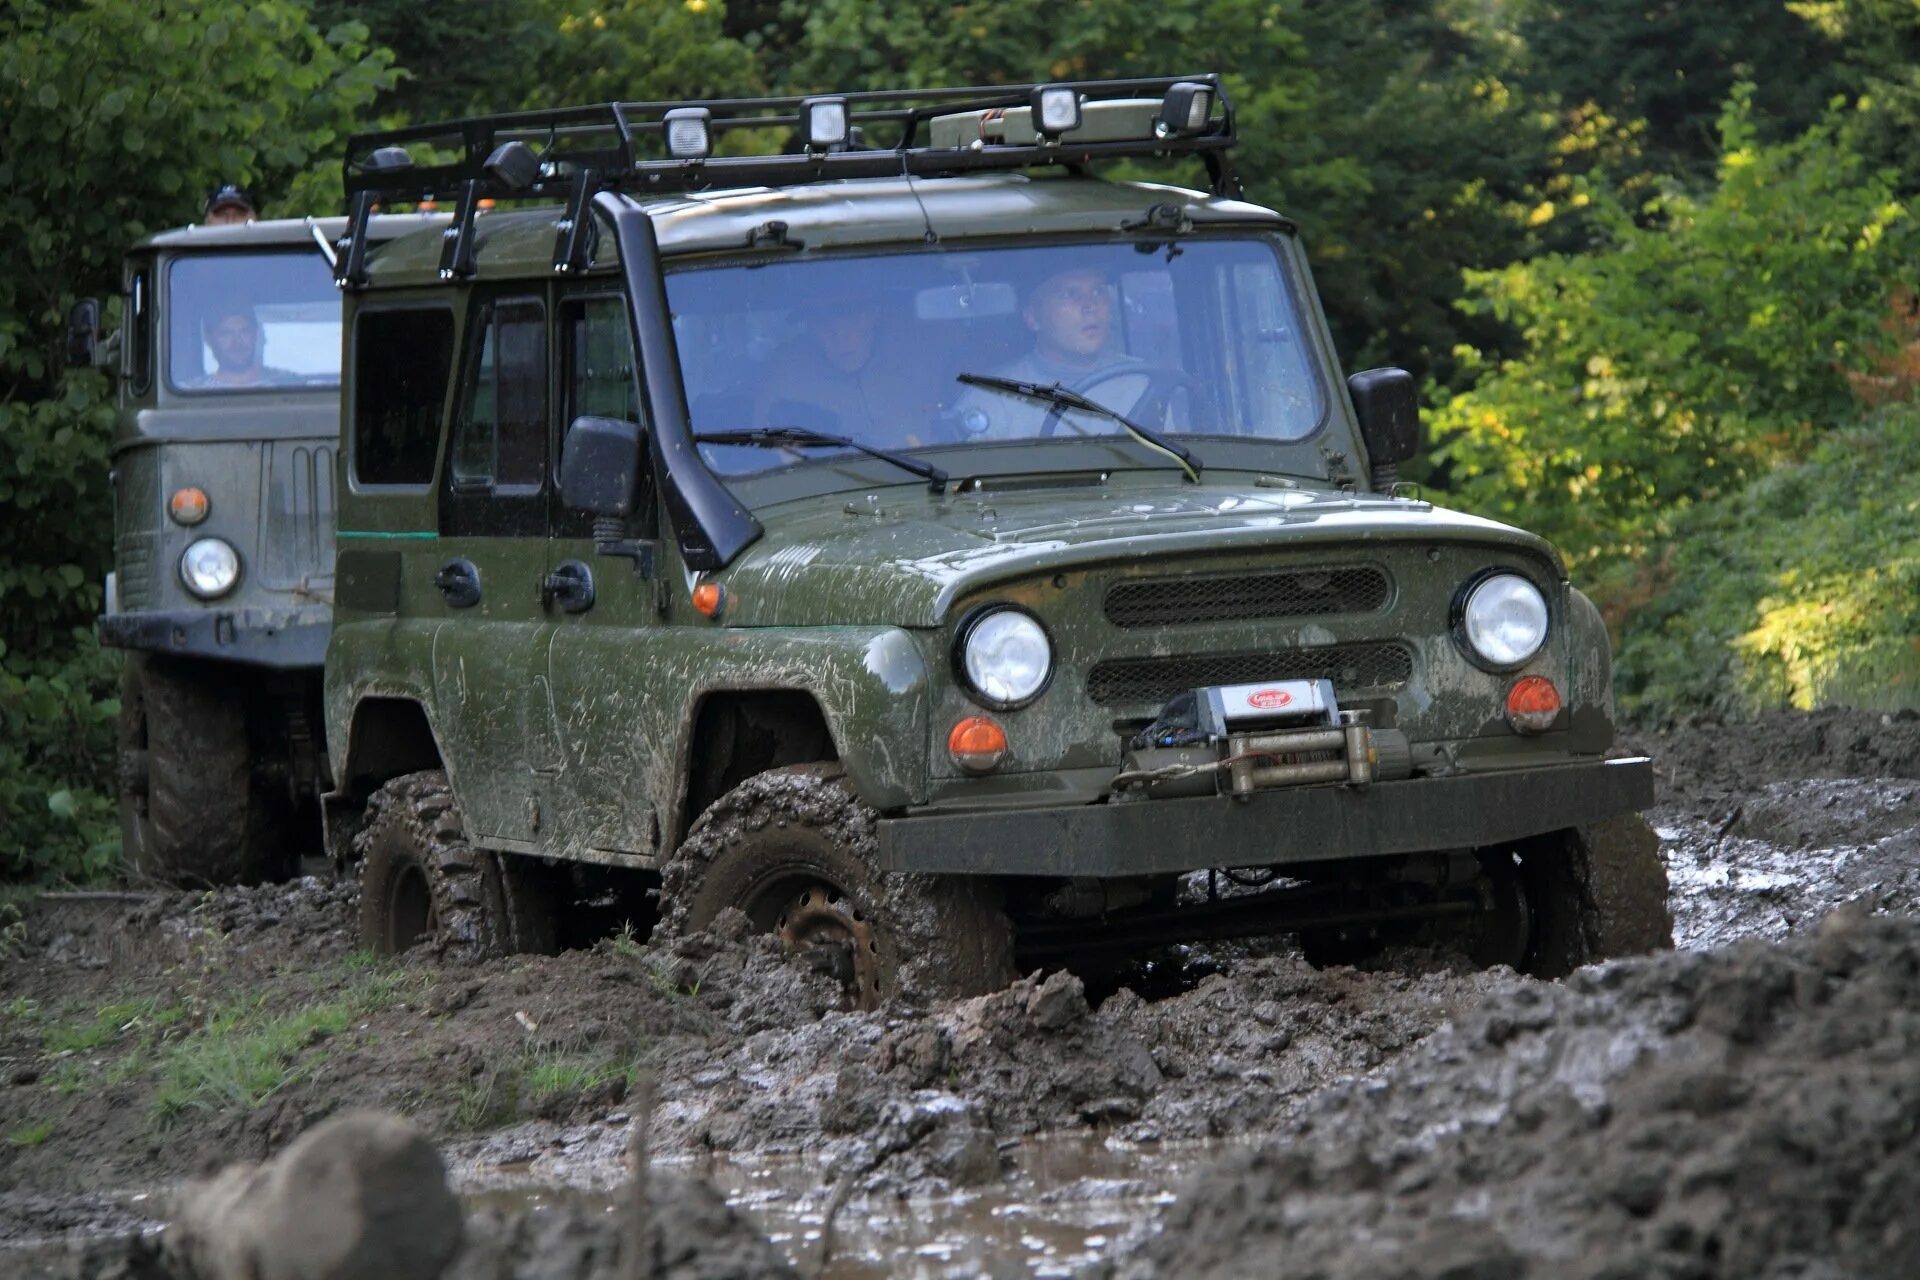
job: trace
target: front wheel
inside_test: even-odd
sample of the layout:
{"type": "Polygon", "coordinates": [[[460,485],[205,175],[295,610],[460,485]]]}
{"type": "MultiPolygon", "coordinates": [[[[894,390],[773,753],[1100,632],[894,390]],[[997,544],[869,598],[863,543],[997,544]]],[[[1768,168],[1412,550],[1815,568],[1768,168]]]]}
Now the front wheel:
{"type": "Polygon", "coordinates": [[[429,771],[393,778],[369,800],[367,821],[353,842],[360,861],[361,896],[359,926],[361,946],[388,957],[422,944],[433,945],[448,960],[471,962],[513,953],[553,954],[555,947],[555,900],[547,869],[528,858],[478,849],[469,843],[445,773],[429,771]]]}
{"type": "Polygon", "coordinates": [[[777,935],[789,951],[841,980],[846,1007],[871,1009],[901,995],[917,999],[961,998],[1000,989],[1015,978],[1011,927],[991,883],[966,878],[880,872],[875,868],[877,814],[854,795],[835,766],[809,765],[771,770],[748,779],[713,804],[663,869],[662,917],[654,938],[664,940],[705,929],[727,908],[740,910],[756,930],[777,935]]]}

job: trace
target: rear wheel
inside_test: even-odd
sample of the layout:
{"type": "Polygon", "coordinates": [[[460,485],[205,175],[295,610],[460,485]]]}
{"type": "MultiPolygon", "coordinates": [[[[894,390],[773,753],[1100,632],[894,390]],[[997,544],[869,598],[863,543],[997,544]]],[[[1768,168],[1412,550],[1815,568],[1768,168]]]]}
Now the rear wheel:
{"type": "Polygon", "coordinates": [[[394,955],[421,944],[433,945],[449,960],[474,961],[517,952],[550,954],[556,950],[554,878],[545,866],[529,858],[477,849],[468,842],[445,773],[429,770],[388,781],[369,801],[367,821],[353,842],[360,859],[361,898],[359,928],[362,946],[380,955],[394,955]]]}
{"type": "Polygon", "coordinates": [[[259,882],[289,876],[297,862],[297,853],[287,841],[275,808],[254,784],[244,689],[231,673],[209,665],[172,662],[130,654],[122,677],[118,781],[124,861],[135,878],[170,884],[204,886],[259,882]]]}
{"type": "Polygon", "coordinates": [[[921,999],[958,998],[1000,989],[1014,979],[1011,927],[991,884],[973,879],[887,873],[874,867],[876,814],[847,788],[837,766],[807,765],[771,770],[746,780],[710,807],[663,871],[662,918],[655,937],[665,939],[705,929],[728,907],[742,911],[756,930],[777,935],[791,952],[840,980],[850,1008],[873,1008],[898,995],[921,999]]]}

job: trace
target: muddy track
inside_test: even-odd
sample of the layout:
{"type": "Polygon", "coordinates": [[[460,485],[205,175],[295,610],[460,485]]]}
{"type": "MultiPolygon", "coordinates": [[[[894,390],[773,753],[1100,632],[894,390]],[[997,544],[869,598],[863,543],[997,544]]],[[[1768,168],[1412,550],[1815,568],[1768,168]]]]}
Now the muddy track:
{"type": "MultiPolygon", "coordinates": [[[[1004,1177],[1009,1143],[1042,1133],[1094,1133],[1141,1152],[1181,1139],[1243,1138],[1255,1149],[1229,1161],[1102,1264],[1123,1274],[1253,1274],[1245,1256],[1180,1253],[1180,1242],[1250,1233],[1288,1256],[1340,1240],[1338,1205],[1376,1221],[1401,1254],[1372,1256],[1375,1268],[1296,1269],[1272,1274],[1441,1275],[1419,1230],[1401,1230],[1405,1217],[1483,1242],[1490,1274],[1571,1274],[1515,1226],[1561,1205],[1567,1231],[1597,1256],[1636,1264],[1623,1274],[1756,1275],[1708,1259],[1701,1224],[1720,1203],[1692,1188],[1679,1159],[1655,1165],[1667,1182],[1640,1232],[1603,1229],[1610,1166],[1598,1157],[1560,1160],[1584,1140],[1607,1147],[1562,1076],[1528,1074],[1541,1061],[1675,1062],[1673,1079],[1623,1071],[1600,1085],[1605,1108],[1625,1114],[1646,1096],[1670,1102],[1622,1121],[1622,1132],[1674,1127],[1708,1063],[1779,1063],[1714,1105],[1715,1133],[1744,1134],[1740,1119],[1778,1111],[1808,1061],[1794,1055],[1847,1051],[1844,1077],[1859,1106],[1831,1121],[1854,1152],[1845,1168],[1814,1163],[1781,1187],[1846,1187],[1853,1200],[1888,1182],[1851,1128],[1874,1102],[1906,1099],[1904,1078],[1871,1065],[1903,1052],[1919,1062],[1913,1024],[1890,1014],[1903,997],[1893,980],[1861,975],[1914,969],[1920,934],[1900,922],[1820,920],[1843,903],[1890,918],[1920,915],[1920,721],[1834,711],[1632,740],[1658,759],[1660,804],[1652,816],[1674,884],[1676,940],[1689,951],[1751,941],[1734,959],[1692,955],[1620,963],[1560,985],[1470,971],[1451,955],[1401,951],[1366,970],[1309,968],[1289,946],[1221,952],[1221,972],[1155,1001],[1123,991],[1094,1004],[1068,975],[1034,976],[1001,994],[923,1008],[837,1013],[838,991],[783,962],[767,943],[737,936],[696,935],[656,949],[624,938],[558,957],[445,967],[424,956],[382,966],[352,954],[354,893],[317,882],[136,901],[91,900],[45,904],[33,917],[26,949],[0,969],[0,1242],[107,1228],[151,1212],[99,1189],[151,1188],[238,1157],[259,1158],[348,1105],[385,1106],[412,1115],[467,1169],[528,1171],[578,1184],[617,1177],[632,1080],[655,1081],[654,1141],[658,1153],[802,1153],[832,1173],[817,1198],[941,1192],[1004,1177]],[[1454,1201],[1434,1189],[1411,1216],[1393,1206],[1480,1169],[1488,1209],[1463,1227],[1454,1201]],[[215,1041],[267,1056],[255,1088],[235,1097],[232,1076],[205,1051],[215,1041]],[[1759,1005],[1757,1041],[1712,1029],[1720,1003],[1759,1005]],[[1823,946],[1871,958],[1842,973],[1821,958],[1823,946]],[[1764,994],[1813,982],[1826,994],[1812,1003],[1764,994]],[[1326,1204],[1297,1223],[1262,1204],[1326,1204]],[[1245,1205],[1248,1222],[1211,1219],[1205,1206],[1245,1205]],[[1674,1245],[1676,1214],[1694,1224],[1694,1245],[1674,1245]],[[1454,1148],[1411,1140],[1457,1130],[1454,1148]],[[1506,1081],[1492,1099],[1475,1081],[1506,1081]]],[[[1743,1164],[1798,1149],[1806,1134],[1728,1137],[1743,1164]]],[[[1838,1275],[1880,1272],[1880,1256],[1856,1250],[1838,1275]]]]}

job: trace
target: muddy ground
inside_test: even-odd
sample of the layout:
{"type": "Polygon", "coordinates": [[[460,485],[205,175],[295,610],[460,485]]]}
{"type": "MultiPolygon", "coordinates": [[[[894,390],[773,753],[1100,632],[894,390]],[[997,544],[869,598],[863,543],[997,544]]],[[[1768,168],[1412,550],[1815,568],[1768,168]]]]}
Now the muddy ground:
{"type": "Polygon", "coordinates": [[[579,1205],[550,1189],[615,1186],[633,1113],[648,1102],[655,1157],[709,1175],[807,1272],[837,1232],[836,1274],[1028,1274],[1389,1276],[1640,1275],[1920,1275],[1920,1247],[1902,1212],[1920,1186],[1920,825],[1920,720],[1831,711],[1647,737],[1625,745],[1655,755],[1679,954],[1585,971],[1563,985],[1469,971],[1457,957],[1405,950],[1368,969],[1313,970],[1288,946],[1221,951],[1178,992],[1149,1000],[1126,990],[1093,1001],[1070,974],[1040,975],[982,1001],[863,1014],[833,1012],[834,992],[750,937],[704,937],[660,953],[627,936],[567,955],[443,969],[429,957],[375,964],[354,949],[352,889],[314,881],[248,892],[43,902],[0,967],[0,1247],[39,1242],[31,1267],[56,1273],[64,1242],[165,1220],[168,1187],[233,1159],[266,1157],[320,1118],[354,1105],[397,1109],[437,1136],[463,1191],[508,1197],[496,1234],[534,1239],[579,1205]],[[969,1250],[969,1236],[998,1231],[1014,1242],[997,1252],[969,1250]]]}

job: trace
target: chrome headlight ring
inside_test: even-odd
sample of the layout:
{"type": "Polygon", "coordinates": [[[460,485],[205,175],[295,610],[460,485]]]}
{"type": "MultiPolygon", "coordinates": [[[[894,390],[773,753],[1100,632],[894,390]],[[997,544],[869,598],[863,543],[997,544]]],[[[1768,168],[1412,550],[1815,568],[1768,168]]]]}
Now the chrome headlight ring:
{"type": "Polygon", "coordinates": [[[989,709],[1004,711],[1028,705],[1044,693],[1050,683],[1055,665],[1051,638],[1039,620],[1025,610],[1011,604],[997,603],[983,606],[966,615],[956,633],[952,657],[954,671],[971,698],[989,709]]]}

